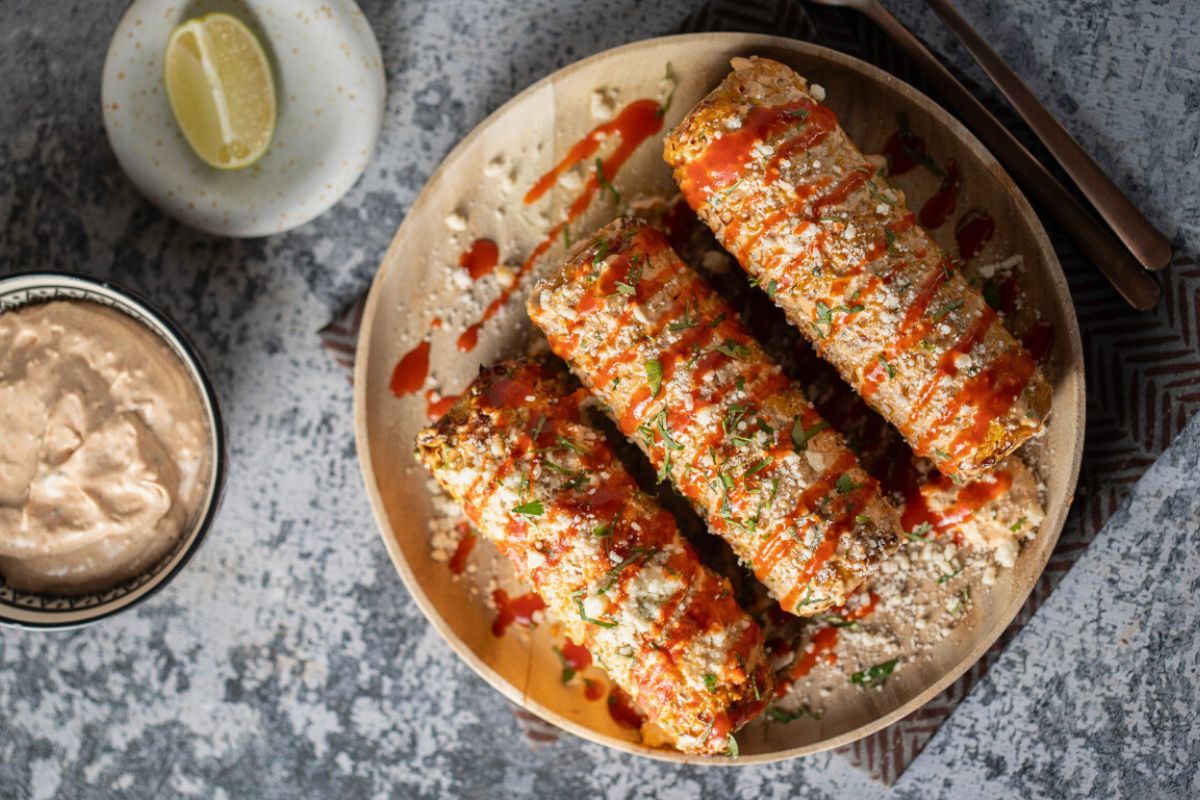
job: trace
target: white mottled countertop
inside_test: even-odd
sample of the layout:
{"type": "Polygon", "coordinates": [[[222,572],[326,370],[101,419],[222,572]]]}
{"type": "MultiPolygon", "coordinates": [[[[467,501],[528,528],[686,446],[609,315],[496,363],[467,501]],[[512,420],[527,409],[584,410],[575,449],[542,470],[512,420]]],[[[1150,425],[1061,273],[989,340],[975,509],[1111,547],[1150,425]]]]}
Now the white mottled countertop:
{"type": "MultiPolygon", "coordinates": [[[[892,789],[884,789],[834,755],[737,770],[675,767],[624,756],[569,738],[535,751],[522,741],[507,703],[454,656],[413,605],[379,542],[355,462],[349,381],[317,345],[316,330],[365,287],[405,211],[442,156],[474,125],[521,88],[554,69],[599,50],[675,29],[695,1],[363,2],[381,45],[389,84],[387,115],[377,156],[350,194],[327,215],[287,235],[252,241],[219,240],[179,227],[138,196],[120,171],[106,142],[99,112],[100,71],[107,41],[123,9],[121,2],[9,0],[0,7],[0,274],[36,267],[108,277],[145,293],[188,329],[214,375],[227,420],[231,459],[224,504],[208,542],[169,588],[135,610],[85,630],[54,634],[0,630],[0,798],[103,797],[768,797],[967,796],[1194,797],[1200,795],[1200,418],[1193,422],[1150,471],[1050,599],[892,789]]],[[[1161,228],[1195,258],[1200,246],[1200,9],[1190,0],[962,0],[959,5],[1161,228]]],[[[922,3],[894,0],[887,4],[953,62],[968,62],[922,3]]]]}

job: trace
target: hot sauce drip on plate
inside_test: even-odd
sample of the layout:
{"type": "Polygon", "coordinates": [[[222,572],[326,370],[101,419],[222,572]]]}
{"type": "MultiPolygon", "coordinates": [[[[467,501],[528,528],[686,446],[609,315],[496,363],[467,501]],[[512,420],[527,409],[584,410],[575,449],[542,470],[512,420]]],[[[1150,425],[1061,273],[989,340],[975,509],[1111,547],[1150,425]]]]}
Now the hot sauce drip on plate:
{"type": "Polygon", "coordinates": [[[636,730],[640,729],[645,720],[644,716],[635,706],[631,697],[619,687],[614,685],[611,689],[608,698],[607,704],[610,717],[621,727],[636,730]]]}
{"type": "Polygon", "coordinates": [[[459,265],[466,270],[472,281],[476,281],[494,271],[499,261],[499,249],[494,241],[487,239],[476,239],[471,247],[460,256],[459,265]]]}
{"type": "Polygon", "coordinates": [[[497,589],[493,591],[493,600],[497,610],[497,616],[493,622],[492,631],[493,635],[498,637],[503,636],[507,628],[513,623],[530,628],[533,624],[533,613],[542,610],[546,607],[544,601],[534,593],[528,593],[511,599],[503,589],[497,589]]]}
{"type": "MultiPolygon", "coordinates": [[[[643,142],[661,130],[663,122],[661,106],[656,101],[641,99],[630,103],[610,121],[598,126],[583,137],[571,148],[563,159],[537,181],[524,197],[524,204],[534,203],[553,187],[562,174],[596,154],[601,143],[615,136],[618,140],[617,146],[607,157],[599,159],[599,167],[605,182],[611,184],[621,167],[643,142]]],[[[457,341],[460,352],[469,352],[477,345],[480,328],[504,307],[520,285],[521,279],[531,271],[538,259],[560,240],[566,227],[585,212],[601,184],[601,177],[594,169],[583,187],[568,207],[565,219],[552,227],[544,238],[533,250],[516,272],[513,283],[489,304],[478,321],[466,329],[457,341]]]]}
{"type": "Polygon", "coordinates": [[[1055,339],[1055,330],[1052,324],[1043,320],[1039,320],[1032,325],[1025,332],[1022,338],[1022,344],[1031,357],[1039,362],[1044,362],[1051,350],[1055,339]]]}
{"type": "Polygon", "coordinates": [[[443,395],[435,399],[438,393],[431,389],[426,391],[425,396],[427,407],[427,417],[431,420],[436,420],[445,415],[459,398],[457,395],[443,395]]]}
{"type": "Polygon", "coordinates": [[[408,396],[418,391],[428,377],[429,363],[430,342],[427,338],[399,360],[394,369],[390,382],[389,387],[393,395],[400,397],[408,396]]]}
{"type": "Polygon", "coordinates": [[[590,651],[585,647],[567,639],[564,643],[561,649],[562,657],[565,663],[578,672],[582,672],[592,665],[592,657],[590,651]]]}
{"type": "Polygon", "coordinates": [[[958,190],[961,184],[961,171],[955,159],[948,159],[940,188],[922,204],[919,214],[919,221],[925,228],[936,228],[940,226],[954,213],[957,203],[958,190]]]}
{"type": "Polygon", "coordinates": [[[461,537],[457,546],[449,561],[449,567],[452,574],[459,575],[463,573],[466,567],[468,557],[472,551],[477,538],[474,533],[465,522],[459,524],[458,528],[461,537]]]}
{"type": "Polygon", "coordinates": [[[916,167],[922,160],[927,159],[927,146],[924,140],[909,129],[907,115],[899,114],[899,130],[891,135],[882,148],[882,152],[887,159],[889,176],[897,176],[905,173],[916,167]]]}
{"type": "Polygon", "coordinates": [[[976,210],[971,210],[961,217],[956,226],[955,235],[961,263],[966,263],[979,254],[990,240],[995,230],[995,223],[991,216],[984,211],[976,210]]]}
{"type": "MultiPolygon", "coordinates": [[[[866,602],[851,609],[840,607],[837,614],[826,617],[837,623],[818,629],[813,635],[803,653],[799,653],[785,677],[777,679],[776,698],[784,697],[793,683],[806,675],[819,663],[833,664],[837,662],[837,657],[834,651],[839,640],[840,628],[852,626],[856,621],[866,618],[875,610],[880,598],[874,592],[869,592],[866,602]]],[[[789,649],[785,643],[776,640],[775,646],[789,649]]]]}

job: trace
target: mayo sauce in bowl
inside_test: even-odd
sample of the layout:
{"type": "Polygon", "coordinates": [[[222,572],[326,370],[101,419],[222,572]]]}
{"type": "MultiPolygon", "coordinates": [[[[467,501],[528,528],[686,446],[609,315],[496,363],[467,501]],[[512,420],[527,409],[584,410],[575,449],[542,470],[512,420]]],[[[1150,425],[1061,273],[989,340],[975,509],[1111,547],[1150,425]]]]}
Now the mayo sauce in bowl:
{"type": "Polygon", "coordinates": [[[0,620],[28,624],[77,624],[122,608],[168,580],[192,552],[210,518],[220,481],[222,450],[216,403],[192,353],[171,325],[138,301],[109,287],[69,276],[43,275],[0,280],[0,463],[0,620]],[[49,297],[39,287],[39,281],[56,287],[49,297]],[[12,292],[13,281],[25,287],[23,294],[12,292]]]}

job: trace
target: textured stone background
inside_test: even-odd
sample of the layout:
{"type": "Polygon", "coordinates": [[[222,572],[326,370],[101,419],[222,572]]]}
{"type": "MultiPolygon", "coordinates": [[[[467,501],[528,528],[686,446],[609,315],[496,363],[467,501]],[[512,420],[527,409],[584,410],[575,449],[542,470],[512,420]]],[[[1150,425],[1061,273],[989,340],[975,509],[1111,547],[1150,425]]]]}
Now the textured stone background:
{"type": "MultiPolygon", "coordinates": [[[[570,739],[534,752],[519,738],[507,704],[455,658],[414,608],[377,539],[354,459],[348,382],[316,346],[315,330],[366,285],[395,228],[425,179],[456,140],[513,93],[559,66],[610,46],[669,31],[692,9],[693,0],[557,2],[364,2],[384,53],[390,89],[387,120],[375,161],[345,200],[324,217],[286,236],[247,242],[212,239],[169,222],[133,192],[107,147],[99,114],[99,78],[105,47],[124,4],[94,0],[4,0],[0,13],[0,273],[45,266],[113,278],[147,293],[191,331],[219,386],[228,424],[232,462],[223,509],[209,541],[174,585],[134,612],[66,635],[0,631],[0,797],[594,797],[989,796],[1196,797],[1200,751],[1200,612],[1200,419],[1195,419],[1044,607],[896,786],[885,791],[832,755],[743,770],[679,769],[626,757],[570,739]]],[[[964,0],[959,4],[1153,219],[1193,255],[1200,249],[1200,8],[1190,0],[964,0]]],[[[922,3],[891,1],[898,14],[956,63],[967,62],[922,3]]]]}

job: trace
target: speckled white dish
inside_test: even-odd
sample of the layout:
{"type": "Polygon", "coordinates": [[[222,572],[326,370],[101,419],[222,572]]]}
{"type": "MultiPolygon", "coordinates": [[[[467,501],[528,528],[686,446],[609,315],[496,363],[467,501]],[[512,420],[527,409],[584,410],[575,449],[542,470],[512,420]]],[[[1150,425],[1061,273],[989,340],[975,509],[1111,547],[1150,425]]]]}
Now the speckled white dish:
{"type": "Polygon", "coordinates": [[[102,103],[105,128],[119,163],[139,190],[167,213],[190,226],[217,235],[243,237],[272,235],[301,225],[326,211],[348,191],[367,166],[381,129],[386,92],[381,55],[373,33],[361,10],[350,0],[134,0],[112,37],[103,71],[102,103]],[[182,21],[220,10],[240,18],[259,36],[271,62],[278,100],[276,134],[267,154],[255,165],[240,171],[219,171],[204,164],[187,145],[169,107],[163,83],[163,53],[171,31],[182,21]]]}

